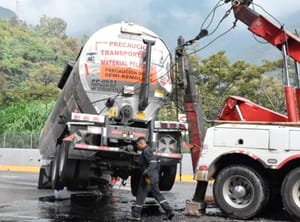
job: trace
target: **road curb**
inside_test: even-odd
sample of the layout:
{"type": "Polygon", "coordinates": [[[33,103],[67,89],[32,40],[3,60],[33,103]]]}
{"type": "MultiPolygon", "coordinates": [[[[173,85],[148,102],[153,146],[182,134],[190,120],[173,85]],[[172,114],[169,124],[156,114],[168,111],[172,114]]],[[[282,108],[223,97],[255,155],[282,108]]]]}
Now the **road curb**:
{"type": "MultiPolygon", "coordinates": [[[[21,172],[25,172],[38,173],[40,168],[40,166],[34,166],[16,165],[0,165],[0,171],[10,171],[21,172]]],[[[183,174],[181,175],[177,174],[176,177],[176,181],[185,182],[195,182],[195,180],[193,178],[193,174],[183,174]]]]}
{"type": "Polygon", "coordinates": [[[0,171],[8,171],[25,172],[39,172],[39,168],[41,167],[37,166],[32,166],[16,165],[0,165],[0,171]]]}
{"type": "MultiPolygon", "coordinates": [[[[38,149],[11,148],[0,148],[0,171],[5,171],[28,172],[39,172],[41,161],[41,156],[38,149]]],[[[176,181],[181,182],[196,182],[193,178],[193,172],[192,167],[191,158],[190,154],[184,153],[183,157],[180,165],[178,165],[177,172],[176,181]]]]}
{"type": "Polygon", "coordinates": [[[176,177],[176,181],[187,182],[196,182],[194,179],[194,175],[192,174],[183,174],[181,175],[177,174],[176,177]]]}

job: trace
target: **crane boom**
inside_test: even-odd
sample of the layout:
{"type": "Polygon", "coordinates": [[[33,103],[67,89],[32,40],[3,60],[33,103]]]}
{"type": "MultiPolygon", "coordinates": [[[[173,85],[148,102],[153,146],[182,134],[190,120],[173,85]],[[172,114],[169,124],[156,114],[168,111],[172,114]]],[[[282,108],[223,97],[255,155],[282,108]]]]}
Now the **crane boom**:
{"type": "Polygon", "coordinates": [[[189,62],[186,56],[185,47],[185,42],[183,38],[179,36],[178,41],[178,46],[176,49],[176,58],[178,66],[179,78],[182,84],[182,86],[185,92],[184,99],[184,111],[186,115],[188,126],[190,141],[189,141],[192,146],[191,153],[193,170],[195,174],[199,158],[202,144],[205,134],[205,130],[202,110],[199,99],[197,95],[194,77],[193,76],[190,71],[191,69],[189,62]]]}
{"type": "Polygon", "coordinates": [[[270,20],[259,14],[249,7],[249,4],[253,1],[245,0],[241,0],[239,1],[235,0],[231,0],[235,17],[246,25],[247,25],[249,30],[256,35],[264,39],[274,46],[281,50],[283,45],[287,46],[286,47],[286,51],[287,55],[294,59],[295,61],[300,62],[300,38],[294,34],[284,29],[284,26],[277,24],[270,20]]]}
{"type": "Polygon", "coordinates": [[[300,106],[300,89],[297,87],[295,96],[295,91],[294,87],[290,86],[289,76],[288,69],[287,56],[291,57],[296,63],[300,63],[300,38],[294,34],[284,29],[284,26],[277,24],[261,15],[249,7],[253,0],[228,0],[224,2],[231,2],[233,11],[236,19],[242,22],[247,25],[249,30],[256,35],[264,39],[268,42],[282,51],[283,58],[284,64],[284,69],[286,85],[284,89],[285,93],[285,97],[287,110],[288,114],[288,120],[292,122],[298,121],[297,112],[297,108],[299,114],[300,106]],[[299,101],[296,106],[294,97],[296,96],[296,102],[299,101]]]}

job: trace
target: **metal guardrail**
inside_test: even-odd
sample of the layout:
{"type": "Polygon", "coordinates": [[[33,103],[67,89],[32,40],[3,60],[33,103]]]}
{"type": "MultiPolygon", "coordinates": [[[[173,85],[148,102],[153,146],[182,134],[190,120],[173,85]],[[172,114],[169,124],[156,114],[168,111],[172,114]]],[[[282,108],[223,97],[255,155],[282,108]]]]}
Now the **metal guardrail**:
{"type": "Polygon", "coordinates": [[[0,134],[0,147],[3,148],[13,148],[17,147],[20,148],[27,148],[34,149],[38,147],[39,139],[39,134],[10,134],[6,133],[4,134],[0,134]]]}

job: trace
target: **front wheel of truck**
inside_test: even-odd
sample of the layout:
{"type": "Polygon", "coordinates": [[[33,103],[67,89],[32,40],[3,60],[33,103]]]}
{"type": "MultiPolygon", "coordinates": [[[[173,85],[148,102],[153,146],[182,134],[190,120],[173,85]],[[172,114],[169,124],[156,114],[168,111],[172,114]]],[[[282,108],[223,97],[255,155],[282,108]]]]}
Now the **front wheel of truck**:
{"type": "Polygon", "coordinates": [[[260,174],[254,169],[250,167],[243,165],[233,165],[224,168],[220,171],[216,177],[213,188],[214,199],[219,207],[224,212],[229,216],[233,218],[240,219],[249,219],[253,217],[258,215],[262,210],[268,198],[268,188],[265,182],[260,174]]]}

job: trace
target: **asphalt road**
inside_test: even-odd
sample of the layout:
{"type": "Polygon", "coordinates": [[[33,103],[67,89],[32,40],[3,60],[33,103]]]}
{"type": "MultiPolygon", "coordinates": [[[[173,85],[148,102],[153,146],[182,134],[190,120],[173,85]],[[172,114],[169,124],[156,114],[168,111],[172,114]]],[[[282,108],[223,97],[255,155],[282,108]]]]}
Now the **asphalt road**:
{"type": "MultiPolygon", "coordinates": [[[[126,221],[125,216],[129,214],[135,199],[131,194],[129,187],[117,185],[111,190],[105,193],[96,192],[92,191],[88,192],[71,192],[67,191],[60,194],[70,198],[59,200],[55,199],[53,190],[43,190],[37,189],[38,173],[0,171],[0,221],[10,222],[13,221],[36,221],[40,222],[57,221],[88,221],[92,222],[111,221],[126,221]]],[[[176,215],[172,221],[193,222],[218,222],[231,221],[238,222],[240,221],[224,217],[216,207],[211,203],[208,208],[205,215],[198,217],[185,216],[184,212],[186,200],[191,198],[195,187],[195,183],[177,182],[170,192],[163,192],[166,198],[174,208],[176,215]]],[[[162,210],[153,200],[149,198],[143,211],[143,218],[145,222],[149,221],[164,221],[165,216],[162,210]]],[[[281,222],[289,221],[287,214],[283,211],[277,211],[267,214],[260,218],[255,218],[249,222],[257,221],[270,222],[272,221],[281,222]]]]}

